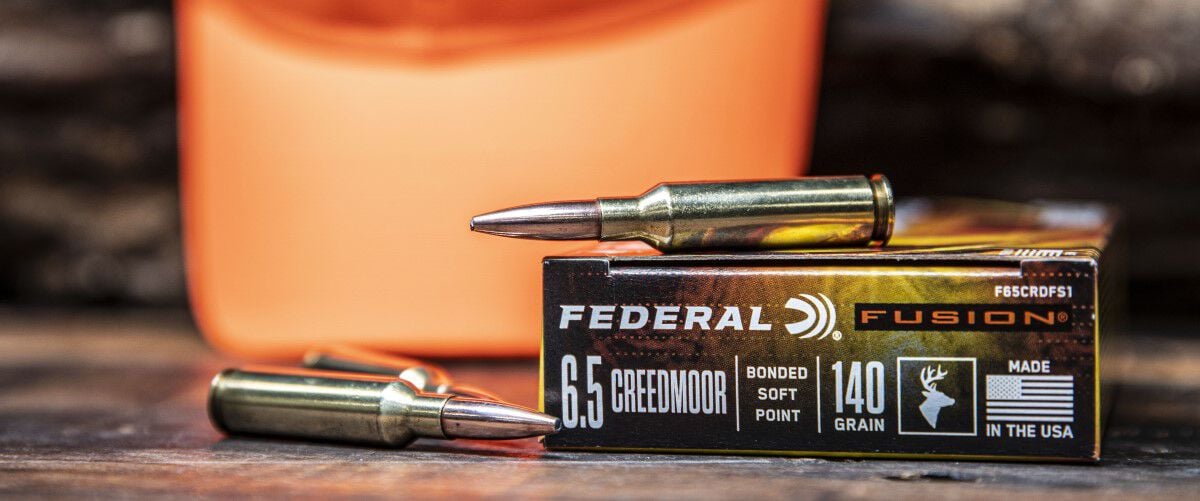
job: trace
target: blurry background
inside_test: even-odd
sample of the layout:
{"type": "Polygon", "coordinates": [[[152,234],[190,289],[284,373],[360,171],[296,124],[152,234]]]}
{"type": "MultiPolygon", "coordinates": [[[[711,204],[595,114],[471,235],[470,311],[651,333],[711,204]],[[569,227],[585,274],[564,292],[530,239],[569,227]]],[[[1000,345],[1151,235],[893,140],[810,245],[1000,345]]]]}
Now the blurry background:
{"type": "MultiPolygon", "coordinates": [[[[1034,198],[1098,199],[1122,206],[1130,224],[1131,311],[1136,321],[1195,320],[1200,313],[1200,201],[1193,186],[1200,181],[1200,34],[1200,1],[923,0],[834,1],[830,7],[812,174],[886,172],[902,195],[972,195],[1018,200],[1034,198]]],[[[169,2],[134,0],[5,0],[0,11],[0,305],[181,307],[186,305],[179,228],[172,19],[169,2]]]]}

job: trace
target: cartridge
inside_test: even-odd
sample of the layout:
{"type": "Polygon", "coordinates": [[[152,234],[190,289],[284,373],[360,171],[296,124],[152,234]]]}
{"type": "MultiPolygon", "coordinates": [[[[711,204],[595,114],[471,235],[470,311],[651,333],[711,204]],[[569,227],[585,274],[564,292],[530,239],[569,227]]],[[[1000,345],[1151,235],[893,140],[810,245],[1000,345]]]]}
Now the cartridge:
{"type": "Polygon", "coordinates": [[[638,197],[599,198],[595,200],[545,203],[511,208],[476,216],[471,221],[472,231],[519,238],[558,240],[638,240],[664,251],[712,249],[772,249],[886,244],[891,234],[894,215],[894,202],[891,186],[886,177],[877,174],[872,176],[838,176],[789,179],[687,183],[662,183],[638,197]]]}

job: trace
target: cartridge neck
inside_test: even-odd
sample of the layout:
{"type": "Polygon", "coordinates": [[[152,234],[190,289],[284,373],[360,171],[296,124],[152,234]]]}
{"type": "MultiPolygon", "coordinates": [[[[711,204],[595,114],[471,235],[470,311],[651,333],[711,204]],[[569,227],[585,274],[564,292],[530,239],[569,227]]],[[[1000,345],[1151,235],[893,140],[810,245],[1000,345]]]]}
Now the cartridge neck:
{"type": "Polygon", "coordinates": [[[640,212],[638,208],[637,199],[632,197],[623,197],[619,198],[601,198],[597,200],[601,215],[601,240],[620,240],[637,239],[643,234],[640,212]]]}
{"type": "Polygon", "coordinates": [[[414,437],[446,438],[442,425],[441,418],[442,410],[450,396],[440,394],[423,394],[415,391],[411,385],[397,381],[384,389],[380,404],[380,432],[386,442],[400,444],[410,442],[414,437]]]}

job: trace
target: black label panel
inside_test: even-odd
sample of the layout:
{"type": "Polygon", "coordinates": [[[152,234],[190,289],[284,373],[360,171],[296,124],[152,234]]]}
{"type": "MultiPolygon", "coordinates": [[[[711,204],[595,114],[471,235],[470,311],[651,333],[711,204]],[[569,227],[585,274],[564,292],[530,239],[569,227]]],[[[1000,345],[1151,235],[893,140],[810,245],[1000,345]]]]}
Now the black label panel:
{"type": "Polygon", "coordinates": [[[564,431],[544,438],[548,448],[668,449],[706,451],[878,454],[1096,459],[1095,329],[1092,304],[1094,281],[1087,267],[1063,263],[1066,278],[1049,284],[1073,286],[1075,298],[1015,299],[995,295],[997,283],[1037,284],[1037,280],[969,273],[945,276],[923,273],[833,276],[826,270],[686,267],[674,268],[627,267],[599,273],[593,260],[549,260],[545,269],[543,368],[544,410],[564,420],[564,431]],[[983,323],[948,326],[946,311],[983,323]],[[919,328],[908,324],[921,311],[919,328]],[[902,302],[913,295],[922,302],[902,302]]]}

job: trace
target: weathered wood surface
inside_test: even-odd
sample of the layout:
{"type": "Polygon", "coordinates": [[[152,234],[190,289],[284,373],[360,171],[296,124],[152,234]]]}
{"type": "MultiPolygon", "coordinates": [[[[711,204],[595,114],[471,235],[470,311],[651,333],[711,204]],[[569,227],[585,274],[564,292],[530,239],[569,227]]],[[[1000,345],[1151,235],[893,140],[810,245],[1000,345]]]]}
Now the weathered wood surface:
{"type": "MultiPolygon", "coordinates": [[[[421,441],[405,451],[273,440],[222,437],[208,425],[203,402],[209,377],[228,363],[205,348],[183,316],[154,314],[114,315],[17,314],[0,312],[0,493],[25,495],[92,496],[346,496],[415,497],[454,496],[614,498],[619,497],[758,498],[762,497],[1031,498],[1088,499],[1138,497],[1200,498],[1200,340],[1144,335],[1113,361],[1125,375],[1114,422],[1108,431],[1103,465],[816,459],[758,457],[544,452],[534,440],[498,443],[421,441]]],[[[517,402],[534,405],[536,397],[536,361],[452,363],[460,380],[485,386],[517,402]]]]}

